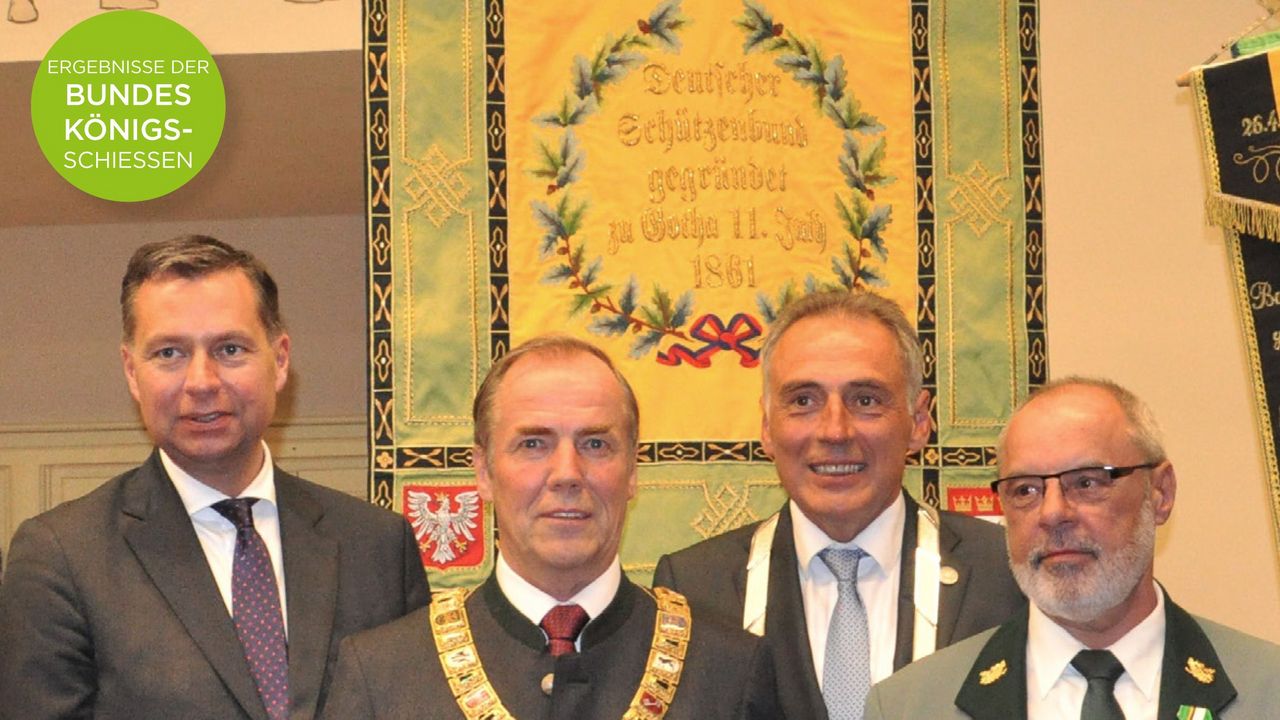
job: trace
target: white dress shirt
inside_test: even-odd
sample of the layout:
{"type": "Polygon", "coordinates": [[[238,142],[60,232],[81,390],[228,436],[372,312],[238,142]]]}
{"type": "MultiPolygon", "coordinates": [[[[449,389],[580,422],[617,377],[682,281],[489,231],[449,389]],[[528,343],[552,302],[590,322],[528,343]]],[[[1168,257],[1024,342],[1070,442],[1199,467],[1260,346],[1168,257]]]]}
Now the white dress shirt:
{"type": "MultiPolygon", "coordinates": [[[[196,534],[229,614],[233,616],[232,581],[236,532],[234,524],[213,508],[213,504],[229,498],[223,493],[201,482],[180,468],[162,449],[161,460],[192,522],[196,534]]],[[[265,543],[273,565],[287,637],[288,629],[286,595],[279,516],[271,454],[263,442],[264,460],[262,468],[239,497],[259,498],[252,508],[255,528],[265,543]]]]}
{"type": "Polygon", "coordinates": [[[822,685],[827,633],[838,596],[838,582],[818,554],[829,546],[845,548],[857,546],[869,555],[859,562],[857,588],[866,610],[869,628],[871,680],[876,683],[892,674],[896,647],[901,549],[905,520],[905,502],[900,493],[895,501],[849,543],[838,543],[832,540],[800,511],[795,502],[789,503],[797,556],[798,571],[808,633],[818,684],[822,685]]]}
{"type": "MultiPolygon", "coordinates": [[[[539,625],[546,614],[556,605],[576,604],[584,608],[591,623],[606,609],[618,592],[622,577],[620,561],[616,556],[612,563],[603,573],[568,600],[561,602],[528,582],[511,568],[499,550],[495,570],[495,576],[500,589],[512,605],[535,625],[539,625]]],[[[583,632],[579,634],[574,647],[580,651],[583,632]]]]}
{"type": "MultiPolygon", "coordinates": [[[[1088,648],[1042,612],[1032,603],[1030,607],[1027,654],[1027,707],[1029,720],[1079,720],[1088,682],[1070,663],[1077,653],[1088,648]]],[[[1163,592],[1156,586],[1157,605],[1149,615],[1109,648],[1126,670],[1116,682],[1114,694],[1127,720],[1157,720],[1166,623],[1163,592]]]]}

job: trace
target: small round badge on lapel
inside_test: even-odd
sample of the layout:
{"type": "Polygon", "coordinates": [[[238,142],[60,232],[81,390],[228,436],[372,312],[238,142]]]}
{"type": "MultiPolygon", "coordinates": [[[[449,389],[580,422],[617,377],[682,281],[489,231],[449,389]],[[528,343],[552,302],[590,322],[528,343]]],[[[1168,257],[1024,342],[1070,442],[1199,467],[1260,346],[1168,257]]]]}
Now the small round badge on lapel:
{"type": "Polygon", "coordinates": [[[542,679],[540,685],[542,692],[549,697],[552,693],[554,685],[554,673],[547,673],[542,679]]]}
{"type": "Polygon", "coordinates": [[[950,566],[942,566],[940,569],[939,581],[944,585],[953,585],[957,583],[959,579],[959,574],[957,570],[950,566]]]}

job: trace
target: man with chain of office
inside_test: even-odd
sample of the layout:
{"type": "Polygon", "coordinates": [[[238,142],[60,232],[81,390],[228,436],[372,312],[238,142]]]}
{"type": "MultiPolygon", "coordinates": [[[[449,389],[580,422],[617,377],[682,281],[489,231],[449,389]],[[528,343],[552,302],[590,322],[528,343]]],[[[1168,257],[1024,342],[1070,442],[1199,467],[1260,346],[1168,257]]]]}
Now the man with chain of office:
{"type": "Polygon", "coordinates": [[[1187,613],[1152,577],[1157,528],[1171,517],[1178,482],[1149,409],[1131,392],[1109,381],[1074,377],[1053,381],[1015,412],[998,443],[999,477],[993,484],[1006,512],[1008,555],[1016,580],[1030,599],[1030,608],[998,628],[941,651],[875,686],[867,701],[868,720],[932,718],[987,720],[1271,720],[1280,708],[1280,647],[1187,613]]]}
{"type": "Polygon", "coordinates": [[[778,718],[771,664],[765,646],[747,633],[692,612],[678,592],[637,587],[622,574],[618,551],[627,503],[635,493],[638,410],[632,389],[603,352],[582,340],[550,335],[529,341],[496,362],[478,390],[474,405],[476,479],[481,497],[492,504],[500,537],[495,571],[479,588],[436,592],[429,608],[350,639],[341,649],[335,687],[324,713],[331,720],[386,718],[646,719],[778,718]]]}
{"type": "Polygon", "coordinates": [[[1005,563],[1000,528],[987,522],[917,504],[902,488],[907,456],[923,447],[930,435],[929,393],[922,388],[922,355],[914,330],[896,304],[871,292],[814,293],[791,303],[773,324],[762,353],[764,376],[762,439],[790,500],[772,517],[659,559],[653,584],[685,592],[695,610],[717,613],[766,638],[776,667],[780,705],[789,717],[840,720],[860,717],[868,687],[914,659],[1000,623],[1026,605],[1005,563]]]}

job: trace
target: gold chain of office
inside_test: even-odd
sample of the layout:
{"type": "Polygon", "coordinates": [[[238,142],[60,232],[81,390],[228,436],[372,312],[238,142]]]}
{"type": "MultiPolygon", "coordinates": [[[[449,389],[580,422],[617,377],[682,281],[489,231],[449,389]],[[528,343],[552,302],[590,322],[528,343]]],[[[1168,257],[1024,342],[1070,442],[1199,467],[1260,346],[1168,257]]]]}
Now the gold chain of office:
{"type": "MultiPolygon", "coordinates": [[[[468,720],[516,720],[502,703],[483,668],[471,631],[465,603],[473,590],[458,588],[433,593],[430,615],[431,628],[442,668],[459,709],[468,720]]],[[[664,717],[673,700],[680,680],[691,632],[691,615],[687,601],[680,593],[664,588],[655,588],[651,593],[657,604],[654,633],[644,675],[622,720],[657,720],[664,717]]]]}

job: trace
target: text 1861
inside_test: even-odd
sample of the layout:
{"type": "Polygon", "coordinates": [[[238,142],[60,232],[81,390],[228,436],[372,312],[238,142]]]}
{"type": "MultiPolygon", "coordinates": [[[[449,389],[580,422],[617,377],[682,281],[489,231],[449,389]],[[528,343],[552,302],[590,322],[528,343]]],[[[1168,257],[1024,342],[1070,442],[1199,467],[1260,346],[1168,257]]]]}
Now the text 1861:
{"type": "Polygon", "coordinates": [[[751,288],[756,288],[753,256],[741,256],[735,253],[725,254],[697,254],[691,260],[694,273],[694,287],[698,289],[723,287],[738,288],[744,285],[751,288]]]}

